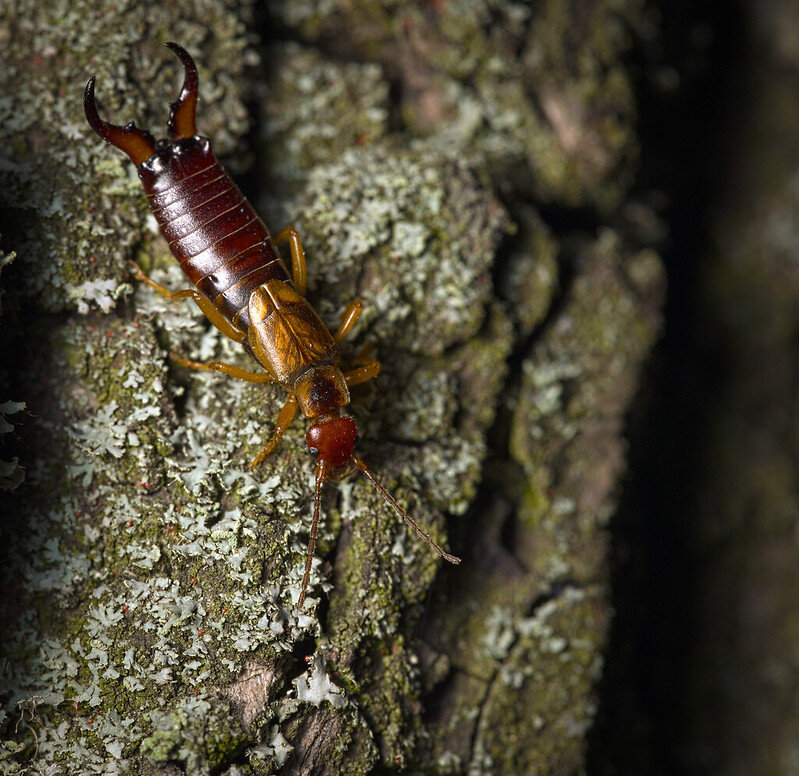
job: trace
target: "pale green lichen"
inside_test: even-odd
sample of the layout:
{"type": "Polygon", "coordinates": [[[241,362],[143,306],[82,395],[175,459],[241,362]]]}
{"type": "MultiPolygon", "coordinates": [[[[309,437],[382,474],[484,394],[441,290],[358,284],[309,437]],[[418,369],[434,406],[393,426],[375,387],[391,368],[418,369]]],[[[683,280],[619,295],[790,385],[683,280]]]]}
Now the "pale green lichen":
{"type": "Polygon", "coordinates": [[[323,294],[320,309],[329,309],[323,300],[338,297],[346,287],[366,294],[369,302],[361,324],[377,341],[392,341],[392,349],[437,356],[454,344],[474,338],[485,317],[480,301],[486,299],[490,288],[491,242],[507,223],[499,205],[486,199],[471,173],[454,159],[426,146],[411,152],[388,145],[348,150],[338,162],[315,168],[308,177],[307,190],[311,196],[296,203],[316,256],[326,257],[318,272],[317,289],[323,294]]]}
{"type": "Polygon", "coordinates": [[[310,170],[317,164],[327,164],[357,145],[369,145],[380,140],[388,132],[389,86],[378,64],[333,61],[321,55],[317,50],[292,43],[276,43],[268,46],[263,58],[270,75],[259,94],[259,110],[262,117],[260,170],[271,183],[261,200],[264,213],[279,224],[293,220],[297,215],[286,199],[299,191],[310,170]]]}
{"type": "Polygon", "coordinates": [[[566,588],[559,597],[537,608],[531,617],[517,618],[511,614],[512,641],[504,646],[501,654],[497,656],[499,667],[487,689],[476,731],[469,773],[486,773],[549,772],[563,767],[571,771],[580,767],[582,755],[580,744],[592,722],[596,709],[589,692],[598,677],[601,664],[599,645],[603,642],[608,613],[599,600],[602,591],[566,588]],[[507,747],[508,740],[535,738],[540,744],[536,747],[507,747]],[[549,735],[542,735],[545,727],[549,735]]]}
{"type": "Polygon", "coordinates": [[[597,2],[576,12],[571,2],[550,2],[532,8],[528,3],[459,0],[430,4],[408,4],[393,0],[377,4],[368,0],[344,3],[327,0],[302,0],[290,3],[274,0],[268,4],[272,13],[300,37],[381,65],[399,86],[403,122],[412,133],[428,136],[442,148],[456,149],[473,163],[488,165],[502,185],[533,190],[541,199],[573,204],[590,203],[606,209],[617,205],[628,183],[630,163],[635,157],[633,129],[636,115],[630,78],[618,61],[631,43],[630,26],[641,14],[641,0],[597,2]]]}

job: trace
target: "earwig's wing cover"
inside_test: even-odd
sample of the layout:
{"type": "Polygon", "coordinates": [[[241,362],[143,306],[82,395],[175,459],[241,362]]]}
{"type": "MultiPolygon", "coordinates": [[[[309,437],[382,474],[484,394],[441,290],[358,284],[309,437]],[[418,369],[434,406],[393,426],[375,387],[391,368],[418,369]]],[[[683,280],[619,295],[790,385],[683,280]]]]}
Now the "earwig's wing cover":
{"type": "Polygon", "coordinates": [[[109,123],[102,120],[98,114],[94,93],[95,76],[91,76],[87,84],[84,95],[84,109],[87,120],[92,129],[103,139],[126,153],[137,166],[151,157],[155,152],[155,141],[151,134],[136,127],[132,122],[124,127],[109,123]]]}
{"type": "Polygon", "coordinates": [[[309,304],[289,285],[279,280],[271,280],[254,291],[250,298],[249,308],[250,322],[250,343],[258,358],[265,357],[269,368],[274,370],[281,383],[293,384],[297,376],[315,364],[327,362],[338,363],[338,349],[327,328],[309,304]]]}

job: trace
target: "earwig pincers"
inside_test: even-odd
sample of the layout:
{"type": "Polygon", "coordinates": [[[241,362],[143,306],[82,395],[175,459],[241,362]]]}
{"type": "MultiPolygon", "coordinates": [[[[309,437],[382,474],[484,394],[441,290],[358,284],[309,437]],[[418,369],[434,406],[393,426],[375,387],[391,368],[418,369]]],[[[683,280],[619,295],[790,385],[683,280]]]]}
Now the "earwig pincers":
{"type": "Polygon", "coordinates": [[[305,255],[299,233],[290,226],[273,237],[213,154],[209,140],[197,134],[195,120],[198,95],[198,71],[191,56],[177,43],[164,44],[179,57],[186,73],[179,97],[171,106],[167,140],[158,140],[132,123],[122,127],[100,119],[94,96],[95,77],[88,81],[83,98],[87,122],[100,137],[125,153],[136,166],[158,226],[187,277],[196,288],[171,292],[135,267],[136,277],[173,302],[191,298],[214,326],[245,349],[265,371],[255,372],[222,362],[200,363],[172,354],[173,361],[192,369],[214,371],[255,383],[279,382],[289,395],[279,413],[271,437],[250,466],[254,468],[275,449],[299,409],[310,422],[306,435],[307,449],[316,458],[313,516],[298,608],[304,604],[316,542],[322,489],[325,480],[336,479],[352,465],[362,472],[411,529],[444,559],[456,565],[461,561],[432,540],[394,499],[354,451],[358,435],[355,420],[344,411],[350,401],[349,388],[377,377],[381,365],[374,358],[363,358],[360,366],[342,372],[338,346],[352,329],[363,308],[360,298],[347,305],[336,333],[332,335],[305,297],[307,281],[305,255]],[[291,276],[276,245],[288,241],[291,255],[291,276]]]}

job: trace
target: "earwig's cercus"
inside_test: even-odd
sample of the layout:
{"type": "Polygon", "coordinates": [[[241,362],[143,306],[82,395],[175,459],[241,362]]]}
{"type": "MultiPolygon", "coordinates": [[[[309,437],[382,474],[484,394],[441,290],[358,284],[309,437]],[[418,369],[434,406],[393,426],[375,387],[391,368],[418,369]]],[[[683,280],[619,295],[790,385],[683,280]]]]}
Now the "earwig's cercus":
{"type": "Polygon", "coordinates": [[[169,140],[157,140],[131,123],[123,127],[101,120],[94,98],[94,76],[87,83],[83,103],[88,123],[100,137],[126,153],[135,164],[161,231],[189,280],[197,287],[171,292],[135,267],[136,277],[173,302],[192,298],[213,325],[242,346],[266,371],[254,372],[223,362],[200,363],[171,354],[174,361],[189,368],[214,371],[255,383],[277,382],[285,388],[289,396],[277,418],[271,438],[252,463],[253,469],[277,446],[299,409],[311,423],[305,436],[308,449],[316,458],[313,516],[298,607],[303,607],[315,548],[323,482],[337,478],[351,464],[361,471],[410,527],[444,559],[456,565],[461,561],[433,541],[392,497],[353,450],[358,437],[355,420],[343,411],[350,401],[349,388],[378,376],[381,364],[373,358],[361,358],[361,365],[342,372],[338,346],[352,329],[363,307],[358,298],[346,307],[337,330],[332,335],[306,299],[306,267],[303,247],[297,230],[289,227],[273,237],[213,154],[208,139],[197,134],[195,124],[198,89],[197,67],[189,54],[175,42],[166,44],[182,61],[186,76],[178,100],[171,105],[168,127],[169,140]],[[276,245],[288,240],[292,262],[291,277],[276,245]]]}

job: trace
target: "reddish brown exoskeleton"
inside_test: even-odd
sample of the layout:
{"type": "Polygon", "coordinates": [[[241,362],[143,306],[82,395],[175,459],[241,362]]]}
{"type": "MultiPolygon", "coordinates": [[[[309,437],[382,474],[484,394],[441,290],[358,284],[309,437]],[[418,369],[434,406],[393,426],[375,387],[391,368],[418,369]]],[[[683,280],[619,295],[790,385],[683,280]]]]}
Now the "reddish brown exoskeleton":
{"type": "Polygon", "coordinates": [[[100,137],[126,153],[135,164],[160,229],[183,270],[196,288],[171,292],[135,268],[136,277],[172,301],[191,298],[221,332],[238,343],[266,370],[262,374],[221,362],[199,363],[171,354],[176,362],[193,369],[216,371],[253,383],[280,382],[290,396],[278,415],[272,437],[253,462],[253,469],[274,449],[299,410],[312,422],[306,433],[307,448],[316,458],[313,517],[298,608],[304,604],[315,549],[322,486],[326,479],[337,479],[351,463],[362,472],[411,528],[446,560],[454,564],[461,562],[431,539],[388,493],[353,449],[358,437],[355,421],[343,411],[350,401],[349,388],[378,376],[380,363],[366,357],[358,367],[342,372],[338,345],[352,329],[363,307],[359,299],[347,307],[333,336],[305,298],[306,272],[304,251],[297,231],[289,227],[273,237],[214,156],[207,139],[196,134],[195,119],[198,91],[198,71],[190,55],[177,43],[166,44],[184,64],[185,78],[178,100],[172,104],[168,124],[169,140],[158,140],[132,123],[122,127],[100,119],[94,97],[94,76],[87,83],[83,103],[88,123],[100,137]],[[277,244],[288,240],[292,259],[291,277],[277,250],[277,244]]]}

